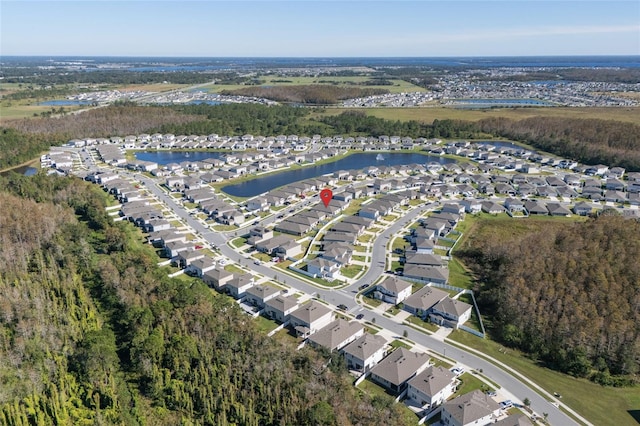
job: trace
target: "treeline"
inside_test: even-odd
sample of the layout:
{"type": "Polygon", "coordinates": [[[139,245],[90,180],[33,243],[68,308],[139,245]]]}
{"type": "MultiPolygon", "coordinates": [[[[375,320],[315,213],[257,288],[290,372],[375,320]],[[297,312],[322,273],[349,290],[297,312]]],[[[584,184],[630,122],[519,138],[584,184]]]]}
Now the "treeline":
{"type": "Polygon", "coordinates": [[[178,124],[168,123],[157,129],[162,133],[185,134],[198,134],[241,135],[248,134],[270,136],[285,134],[311,135],[317,133],[324,134],[327,128],[319,123],[312,123],[302,124],[300,120],[310,113],[309,109],[286,106],[267,106],[255,104],[233,104],[215,105],[199,104],[172,107],[175,111],[191,117],[199,117],[190,123],[178,124]]]}
{"type": "Polygon", "coordinates": [[[636,124],[610,120],[551,117],[533,117],[521,120],[513,120],[497,117],[482,120],[477,122],[478,129],[483,132],[498,136],[520,141],[547,152],[574,159],[586,164],[596,164],[601,163],[611,166],[620,166],[630,170],[640,170],[640,126],[636,124]]]}
{"type": "Polygon", "coordinates": [[[420,137],[433,138],[471,138],[487,136],[482,134],[472,122],[453,120],[436,120],[431,124],[415,121],[387,120],[368,115],[360,111],[348,111],[338,115],[319,118],[319,121],[329,126],[334,134],[353,135],[357,134],[377,137],[383,135],[396,135],[416,138],[420,137]]]}
{"type": "Polygon", "coordinates": [[[613,215],[604,215],[584,223],[562,224],[539,223],[536,228],[518,230],[500,221],[481,221],[467,244],[456,252],[478,275],[478,299],[482,310],[490,318],[492,336],[506,345],[523,350],[552,368],[580,377],[586,377],[605,385],[626,385],[636,382],[640,366],[640,240],[640,222],[613,215]]]}
{"type": "Polygon", "coordinates": [[[110,84],[117,85],[140,84],[150,84],[168,82],[175,84],[199,84],[213,81],[216,75],[209,73],[201,73],[189,71],[161,72],[141,72],[125,70],[109,71],[98,70],[71,72],[67,71],[57,73],[43,72],[35,68],[33,73],[26,73],[24,69],[18,67],[11,76],[11,70],[5,70],[4,83],[25,83],[37,85],[65,84],[69,85],[86,84],[110,84]]]}
{"type": "Polygon", "coordinates": [[[226,90],[221,92],[221,94],[228,95],[236,95],[257,97],[282,102],[296,103],[316,105],[328,105],[337,103],[341,100],[390,93],[384,89],[349,87],[340,87],[332,85],[319,85],[306,85],[274,86],[270,87],[262,86],[248,87],[232,90],[226,90]]]}
{"type": "Polygon", "coordinates": [[[4,212],[0,217],[0,373],[0,423],[8,425],[47,424],[89,424],[296,425],[407,424],[397,404],[388,395],[370,397],[354,388],[341,357],[306,349],[299,351],[287,340],[266,337],[232,300],[209,289],[199,280],[183,281],[170,278],[156,266],[158,258],[152,248],[140,245],[136,231],[127,223],[110,221],[105,210],[105,195],[96,188],[76,178],[58,178],[41,175],[28,178],[14,174],[0,180],[0,202],[4,212]]]}

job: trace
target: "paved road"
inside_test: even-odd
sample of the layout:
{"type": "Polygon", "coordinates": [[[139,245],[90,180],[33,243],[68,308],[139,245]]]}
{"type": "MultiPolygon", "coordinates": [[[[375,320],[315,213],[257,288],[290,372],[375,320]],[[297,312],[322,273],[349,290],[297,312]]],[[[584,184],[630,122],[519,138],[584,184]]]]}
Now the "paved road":
{"type": "MultiPolygon", "coordinates": [[[[437,204],[433,203],[411,211],[381,233],[373,243],[372,264],[363,277],[356,282],[342,289],[322,289],[289,275],[262,265],[257,265],[251,260],[234,250],[226,244],[229,238],[227,234],[211,230],[189,214],[183,205],[160,188],[155,181],[139,174],[123,172],[123,174],[137,178],[159,199],[165,203],[183,220],[207,241],[218,246],[221,253],[233,261],[267,277],[273,277],[298,291],[313,295],[335,306],[342,304],[349,306],[352,312],[361,312],[363,308],[358,307],[355,297],[359,286],[364,283],[371,284],[385,272],[386,248],[389,238],[424,212],[435,208],[437,204]]],[[[529,398],[533,410],[539,414],[548,413],[548,421],[553,425],[572,425],[579,424],[522,381],[505,370],[469,352],[441,341],[429,335],[421,333],[375,312],[366,311],[365,320],[375,320],[376,325],[384,328],[398,336],[403,336],[406,330],[409,339],[437,353],[446,354],[447,357],[476,370],[482,370],[484,375],[520,399],[529,398]]],[[[267,224],[276,219],[272,216],[260,223],[267,224]]],[[[308,205],[312,200],[307,200],[301,204],[308,205]]]]}

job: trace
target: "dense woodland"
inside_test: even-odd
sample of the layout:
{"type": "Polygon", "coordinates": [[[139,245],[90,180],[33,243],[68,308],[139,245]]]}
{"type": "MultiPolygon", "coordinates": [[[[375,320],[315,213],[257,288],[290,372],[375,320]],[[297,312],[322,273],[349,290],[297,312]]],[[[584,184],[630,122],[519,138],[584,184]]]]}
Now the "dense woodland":
{"type": "Polygon", "coordinates": [[[640,221],[625,219],[614,214],[606,214],[583,223],[532,221],[516,224],[493,220],[480,221],[457,253],[477,274],[480,309],[489,316],[492,336],[506,345],[523,350],[550,367],[580,377],[588,377],[604,385],[625,385],[637,381],[640,370],[640,221]]]}
{"type": "Polygon", "coordinates": [[[113,223],[105,214],[105,194],[79,179],[38,176],[27,178],[14,174],[0,180],[0,261],[0,424],[13,425],[41,424],[274,425],[330,425],[407,424],[404,415],[389,395],[370,397],[354,388],[341,358],[306,349],[297,352],[292,341],[266,337],[230,298],[217,294],[197,280],[186,281],[171,279],[156,267],[157,255],[140,243],[140,233],[127,223],[113,223]]]}
{"type": "Polygon", "coordinates": [[[341,100],[389,93],[388,90],[373,88],[343,87],[321,84],[315,85],[265,86],[246,87],[239,89],[222,91],[221,94],[228,95],[252,96],[282,102],[318,105],[328,105],[335,104],[341,100]]]}
{"type": "Polygon", "coordinates": [[[501,118],[492,118],[479,121],[477,125],[481,131],[503,137],[523,142],[541,150],[574,159],[586,164],[596,164],[600,163],[612,166],[621,166],[629,170],[640,171],[640,126],[636,124],[610,120],[585,119],[552,117],[533,117],[521,120],[512,120],[501,118]]]}

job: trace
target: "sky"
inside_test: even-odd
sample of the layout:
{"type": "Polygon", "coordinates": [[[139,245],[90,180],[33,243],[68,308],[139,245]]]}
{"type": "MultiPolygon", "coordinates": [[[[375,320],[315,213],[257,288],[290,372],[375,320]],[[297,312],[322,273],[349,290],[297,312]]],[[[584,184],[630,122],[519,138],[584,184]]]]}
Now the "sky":
{"type": "Polygon", "coordinates": [[[640,0],[608,1],[590,0],[549,1],[541,0],[424,0],[420,1],[386,0],[359,1],[355,0],[223,1],[98,1],[92,0],[66,1],[0,0],[0,56],[161,56],[184,57],[441,57],[466,56],[620,55],[640,55],[640,0]]]}

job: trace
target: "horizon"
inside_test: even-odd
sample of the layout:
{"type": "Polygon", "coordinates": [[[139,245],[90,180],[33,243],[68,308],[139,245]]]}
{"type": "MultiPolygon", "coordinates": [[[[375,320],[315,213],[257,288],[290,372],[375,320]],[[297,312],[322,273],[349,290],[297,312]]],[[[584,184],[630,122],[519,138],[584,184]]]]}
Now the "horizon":
{"type": "Polygon", "coordinates": [[[326,1],[179,1],[57,1],[10,0],[2,2],[0,21],[0,53],[4,56],[190,57],[223,58],[377,58],[384,57],[401,58],[599,56],[634,56],[640,54],[640,2],[632,0],[603,1],[479,0],[366,1],[348,0],[326,1]]]}

